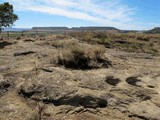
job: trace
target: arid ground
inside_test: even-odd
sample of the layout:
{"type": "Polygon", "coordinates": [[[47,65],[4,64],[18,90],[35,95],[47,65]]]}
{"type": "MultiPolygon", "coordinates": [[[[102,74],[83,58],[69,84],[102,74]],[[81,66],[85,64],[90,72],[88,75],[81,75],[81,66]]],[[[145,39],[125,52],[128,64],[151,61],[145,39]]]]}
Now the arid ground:
{"type": "Polygon", "coordinates": [[[160,50],[160,35],[132,34],[92,33],[71,33],[63,35],[50,35],[28,36],[13,38],[1,38],[0,43],[0,120],[160,120],[160,50]]]}

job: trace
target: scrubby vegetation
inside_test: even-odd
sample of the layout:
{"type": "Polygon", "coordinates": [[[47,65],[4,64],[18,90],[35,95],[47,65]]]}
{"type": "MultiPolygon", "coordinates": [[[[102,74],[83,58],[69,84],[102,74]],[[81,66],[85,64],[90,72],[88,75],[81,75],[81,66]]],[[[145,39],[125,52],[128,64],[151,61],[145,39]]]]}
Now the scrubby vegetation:
{"type": "Polygon", "coordinates": [[[103,32],[74,32],[67,34],[72,37],[73,37],[82,41],[84,41],[91,44],[98,44],[103,45],[107,48],[114,48],[118,50],[124,50],[130,52],[142,52],[154,54],[158,54],[159,50],[160,40],[160,35],[156,34],[151,34],[133,33],[121,33],[103,32]],[[155,44],[156,42],[156,46],[155,44]]]}
{"type": "Polygon", "coordinates": [[[57,64],[62,65],[63,65],[68,68],[83,69],[90,69],[94,68],[107,67],[111,66],[111,62],[105,57],[105,51],[106,51],[104,46],[98,45],[83,44],[78,42],[78,41],[73,39],[71,40],[66,40],[68,41],[62,40],[53,42],[52,45],[53,46],[60,49],[59,50],[57,57],[57,64]]]}

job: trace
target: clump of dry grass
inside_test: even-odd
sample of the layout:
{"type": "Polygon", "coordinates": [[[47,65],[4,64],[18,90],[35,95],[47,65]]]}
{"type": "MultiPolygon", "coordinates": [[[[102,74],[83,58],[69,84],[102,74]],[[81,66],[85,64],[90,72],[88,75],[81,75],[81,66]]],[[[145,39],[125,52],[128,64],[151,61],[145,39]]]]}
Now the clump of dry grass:
{"type": "Polygon", "coordinates": [[[82,69],[88,69],[104,67],[108,67],[112,64],[111,63],[107,58],[106,60],[105,53],[105,48],[103,46],[93,45],[83,45],[78,43],[78,44],[73,45],[67,48],[68,47],[61,49],[58,55],[57,64],[62,65],[63,65],[67,68],[82,69]]]}
{"type": "Polygon", "coordinates": [[[63,39],[65,40],[60,40],[52,41],[51,45],[56,48],[65,48],[76,45],[77,43],[78,45],[78,41],[75,39],[63,39]]]}

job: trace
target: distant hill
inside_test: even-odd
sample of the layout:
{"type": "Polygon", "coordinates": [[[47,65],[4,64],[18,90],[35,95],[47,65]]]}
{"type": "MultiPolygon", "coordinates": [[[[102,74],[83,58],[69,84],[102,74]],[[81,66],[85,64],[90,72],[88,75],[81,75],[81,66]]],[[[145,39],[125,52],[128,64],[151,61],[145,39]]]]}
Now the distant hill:
{"type": "Polygon", "coordinates": [[[160,27],[156,27],[150,30],[144,32],[146,33],[152,34],[156,34],[160,33],[160,27]]]}

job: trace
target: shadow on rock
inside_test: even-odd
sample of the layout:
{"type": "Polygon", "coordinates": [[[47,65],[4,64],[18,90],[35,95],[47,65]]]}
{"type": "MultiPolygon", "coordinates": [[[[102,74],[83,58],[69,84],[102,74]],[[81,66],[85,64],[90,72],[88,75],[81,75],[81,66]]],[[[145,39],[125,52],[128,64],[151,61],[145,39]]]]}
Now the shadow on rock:
{"type": "Polygon", "coordinates": [[[36,52],[30,51],[26,51],[28,52],[22,52],[18,53],[18,52],[13,55],[15,56],[22,56],[35,53],[36,52]]]}
{"type": "Polygon", "coordinates": [[[66,105],[77,106],[75,107],[82,106],[85,108],[103,108],[107,107],[108,103],[106,100],[99,98],[98,98],[91,96],[85,96],[75,95],[75,96],[67,98],[61,98],[57,100],[48,100],[46,99],[42,101],[45,103],[52,103],[56,106],[66,105]]]}
{"type": "Polygon", "coordinates": [[[0,49],[2,49],[6,46],[14,44],[9,42],[4,41],[2,42],[0,42],[0,49]]]}
{"type": "Polygon", "coordinates": [[[33,86],[27,89],[26,90],[23,86],[19,91],[19,93],[22,97],[27,98],[29,98],[36,101],[42,101],[46,104],[54,104],[56,106],[67,105],[79,107],[77,106],[83,106],[85,108],[103,108],[107,107],[108,103],[107,100],[100,98],[97,97],[92,95],[86,95],[76,94],[75,90],[65,89],[67,90],[63,89],[62,88],[59,92],[59,88],[55,87],[46,88],[42,86],[34,86],[33,84],[33,86]]]}
{"type": "Polygon", "coordinates": [[[116,86],[117,84],[121,82],[122,81],[118,78],[114,78],[114,76],[107,76],[106,79],[106,83],[110,84],[108,85],[116,86]]]}
{"type": "Polygon", "coordinates": [[[126,80],[127,83],[133,86],[142,87],[138,85],[137,86],[137,82],[141,82],[141,80],[136,77],[128,77],[126,80]]]}

